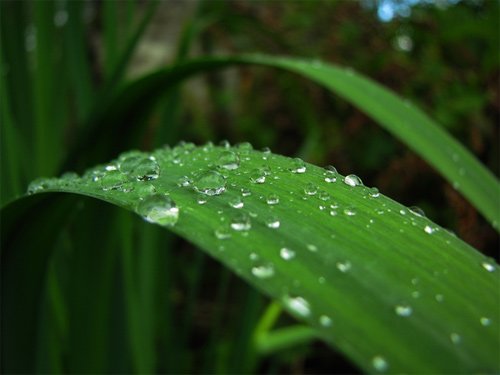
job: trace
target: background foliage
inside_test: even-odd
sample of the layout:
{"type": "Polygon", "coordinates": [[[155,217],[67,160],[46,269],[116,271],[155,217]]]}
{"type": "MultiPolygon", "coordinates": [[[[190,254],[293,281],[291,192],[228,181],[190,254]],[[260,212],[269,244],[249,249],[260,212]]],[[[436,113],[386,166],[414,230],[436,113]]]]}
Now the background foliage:
{"type": "MultiPolygon", "coordinates": [[[[498,236],[473,207],[423,161],[353,107],[309,81],[273,70],[248,67],[208,73],[169,89],[146,116],[121,117],[124,108],[107,108],[107,99],[118,94],[125,83],[146,72],[195,56],[256,52],[317,58],[348,66],[384,84],[423,109],[463,143],[498,176],[499,65],[498,1],[463,1],[443,7],[418,3],[408,17],[397,17],[386,24],[377,18],[377,7],[371,2],[326,1],[300,2],[116,2],[17,2],[1,2],[2,53],[1,57],[2,167],[1,196],[3,203],[24,192],[28,182],[37,177],[57,175],[70,169],[80,173],[88,166],[108,160],[127,148],[150,149],[184,139],[198,143],[209,140],[250,141],[256,148],[269,147],[276,153],[299,156],[315,164],[333,164],[344,174],[355,173],[387,195],[408,206],[419,205],[428,216],[486,254],[498,258],[498,236]],[[133,130],[128,138],[106,131],[116,123],[133,130]]],[[[75,213],[51,244],[55,244],[47,286],[41,337],[45,337],[51,344],[37,343],[40,370],[68,370],[64,361],[85,367],[78,355],[97,340],[109,349],[94,348],[96,368],[129,371],[131,364],[119,361],[123,352],[137,353],[133,349],[117,345],[123,333],[121,318],[113,321],[110,333],[98,331],[127,304],[126,290],[140,287],[146,332],[154,336],[155,347],[140,351],[144,356],[133,362],[170,372],[217,371],[235,372],[242,369],[244,350],[267,300],[192,246],[124,214],[110,210],[109,215],[85,200],[86,209],[75,213]],[[123,288],[117,275],[124,271],[122,249],[129,247],[141,265],[136,271],[139,284],[123,288]],[[93,317],[80,332],[67,329],[68,322],[91,312],[93,317]],[[99,230],[99,250],[80,259],[76,255],[94,245],[87,243],[99,230]],[[101,254],[108,254],[99,264],[99,279],[85,274],[101,254]],[[131,233],[125,243],[117,243],[116,233],[131,233]],[[80,279],[68,276],[72,271],[82,275],[80,279]],[[114,295],[112,304],[99,303],[114,295]]],[[[258,364],[261,371],[310,372],[357,371],[318,342],[277,353],[258,364]]],[[[286,324],[289,318],[283,315],[279,324],[286,324]]],[[[149,103],[131,103],[145,108],[149,103]]]]}

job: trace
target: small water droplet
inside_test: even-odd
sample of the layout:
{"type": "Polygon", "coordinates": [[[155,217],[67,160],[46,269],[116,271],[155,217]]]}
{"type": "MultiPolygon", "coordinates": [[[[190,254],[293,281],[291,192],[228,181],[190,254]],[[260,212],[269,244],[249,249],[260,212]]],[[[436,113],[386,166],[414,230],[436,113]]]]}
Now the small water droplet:
{"type": "Polygon", "coordinates": [[[480,320],[481,325],[485,326],[489,326],[491,323],[491,319],[490,319],[486,317],[481,317],[480,320]]]}
{"type": "Polygon", "coordinates": [[[481,265],[486,271],[491,272],[495,271],[495,267],[492,263],[486,262],[482,262],[481,265]]]}
{"type": "Polygon", "coordinates": [[[278,217],[274,216],[271,216],[265,220],[265,223],[268,228],[276,229],[280,227],[280,221],[278,217]]]}
{"type": "Polygon", "coordinates": [[[275,205],[279,203],[279,196],[275,194],[271,193],[273,194],[268,195],[266,199],[267,204],[270,205],[275,205]]]}
{"type": "Polygon", "coordinates": [[[231,227],[233,230],[240,231],[247,231],[251,229],[251,222],[249,216],[243,213],[238,215],[234,216],[231,222],[231,227]]]}
{"type": "Polygon", "coordinates": [[[250,196],[252,194],[250,190],[246,188],[241,188],[241,195],[244,197],[250,196]]]}
{"type": "Polygon", "coordinates": [[[304,193],[311,196],[316,194],[318,189],[317,186],[311,183],[309,183],[305,186],[304,191],[304,193]]]}
{"type": "Polygon", "coordinates": [[[343,212],[344,212],[344,214],[348,216],[352,216],[356,215],[357,211],[354,207],[349,207],[345,208],[343,212]]]}
{"type": "Polygon", "coordinates": [[[27,192],[29,195],[41,192],[46,189],[50,187],[49,180],[49,179],[44,178],[40,178],[31,182],[28,187],[27,192]]]}
{"type": "Polygon", "coordinates": [[[350,261],[343,261],[341,262],[337,262],[336,265],[337,269],[343,273],[346,273],[351,269],[352,265],[350,261]]]}
{"type": "Polygon", "coordinates": [[[434,230],[431,226],[427,225],[424,227],[424,231],[429,234],[433,234],[435,230],[435,228],[434,230]]]}
{"type": "Polygon", "coordinates": [[[396,314],[403,317],[407,317],[411,315],[413,311],[411,306],[407,305],[397,305],[394,310],[396,314]]]}
{"type": "Polygon", "coordinates": [[[417,206],[413,206],[409,207],[411,213],[419,217],[426,217],[425,213],[422,209],[417,206]]]}
{"type": "Polygon", "coordinates": [[[330,165],[325,168],[326,170],[324,173],[323,171],[324,181],[328,183],[332,183],[336,182],[338,173],[337,172],[336,168],[330,165]]]}
{"type": "Polygon", "coordinates": [[[318,247],[312,244],[307,244],[306,246],[309,251],[313,252],[317,252],[318,249],[316,248],[318,247]]]}
{"type": "Polygon", "coordinates": [[[192,182],[190,178],[187,176],[182,176],[178,181],[178,186],[183,187],[188,187],[190,186],[192,182]]]}
{"type": "Polygon", "coordinates": [[[239,209],[243,208],[244,206],[244,204],[243,200],[239,197],[234,197],[229,201],[229,205],[234,208],[239,209]]]}
{"type": "Polygon", "coordinates": [[[250,175],[250,181],[253,183],[257,184],[261,184],[265,183],[266,179],[266,175],[264,171],[262,169],[258,168],[252,171],[250,175]]]}
{"type": "Polygon", "coordinates": [[[216,228],[214,232],[216,238],[220,240],[222,240],[227,239],[231,237],[231,233],[228,227],[226,226],[219,226],[221,227],[216,228]]]}
{"type": "Polygon", "coordinates": [[[292,297],[288,295],[284,295],[283,300],[284,304],[294,313],[299,316],[303,317],[307,317],[309,316],[311,312],[310,305],[308,301],[302,297],[298,296],[296,297],[292,297]]]}
{"type": "Polygon", "coordinates": [[[223,147],[224,148],[230,148],[231,146],[230,142],[227,140],[223,140],[219,142],[219,146],[223,147]]]}
{"type": "Polygon", "coordinates": [[[389,366],[389,365],[386,359],[383,357],[379,355],[372,357],[372,365],[377,372],[384,372],[388,370],[389,366]]]}
{"type": "Polygon", "coordinates": [[[411,294],[412,298],[416,298],[415,299],[420,297],[420,292],[418,291],[413,291],[411,294]]]}
{"type": "Polygon", "coordinates": [[[318,193],[318,198],[323,201],[327,201],[331,199],[331,197],[326,191],[320,190],[318,193]]]}
{"type": "Polygon", "coordinates": [[[294,258],[296,254],[294,253],[296,252],[288,248],[281,248],[280,253],[281,258],[285,260],[290,260],[294,258]]]}
{"type": "Polygon", "coordinates": [[[270,264],[264,264],[252,267],[251,271],[254,276],[260,279],[267,279],[273,276],[274,274],[274,269],[273,265],[269,263],[270,264]]]}
{"type": "Polygon", "coordinates": [[[373,187],[368,190],[369,197],[370,196],[372,198],[378,198],[380,196],[380,192],[379,191],[376,187],[373,187]]]}
{"type": "Polygon", "coordinates": [[[237,144],[236,143],[236,148],[237,148],[239,153],[242,154],[247,154],[251,151],[253,150],[253,146],[248,142],[242,142],[237,144]]]}
{"type": "Polygon", "coordinates": [[[330,327],[332,324],[332,320],[329,316],[325,315],[321,315],[319,318],[320,325],[324,327],[330,327]]]}
{"type": "Polygon", "coordinates": [[[238,155],[235,153],[231,151],[225,151],[223,152],[222,152],[218,160],[218,166],[221,168],[228,170],[234,170],[238,168],[240,164],[240,160],[238,155]]]}
{"type": "Polygon", "coordinates": [[[440,303],[444,301],[444,296],[441,294],[436,294],[435,296],[435,300],[440,303]]]}
{"type": "Polygon", "coordinates": [[[303,160],[299,158],[295,158],[292,162],[292,166],[289,170],[293,173],[297,174],[301,174],[306,172],[306,166],[303,160]]]}
{"type": "Polygon", "coordinates": [[[357,176],[353,174],[350,174],[344,178],[344,183],[352,187],[358,186],[362,186],[363,184],[361,179],[357,176]]]}
{"type": "Polygon", "coordinates": [[[450,334],[450,339],[452,343],[456,345],[460,343],[461,341],[461,336],[458,334],[454,332],[450,334]]]}
{"type": "Polygon", "coordinates": [[[153,194],[145,198],[137,204],[136,212],[143,217],[146,221],[164,226],[172,226],[176,224],[179,216],[179,210],[174,201],[169,196],[161,194],[153,194]]]}
{"type": "Polygon", "coordinates": [[[193,183],[193,188],[198,192],[210,196],[219,195],[223,193],[226,189],[226,181],[223,175],[215,171],[211,170],[202,173],[197,176],[196,177],[193,183]]]}

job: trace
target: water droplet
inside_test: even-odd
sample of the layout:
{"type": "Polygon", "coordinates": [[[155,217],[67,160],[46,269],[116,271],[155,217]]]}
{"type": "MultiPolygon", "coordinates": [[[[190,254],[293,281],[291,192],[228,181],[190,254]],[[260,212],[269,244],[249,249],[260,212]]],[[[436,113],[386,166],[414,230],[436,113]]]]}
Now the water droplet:
{"type": "Polygon", "coordinates": [[[137,204],[136,212],[143,217],[146,221],[158,224],[164,226],[172,226],[176,224],[179,216],[179,210],[174,201],[169,196],[161,194],[153,194],[145,198],[137,204]]]}
{"type": "Polygon", "coordinates": [[[144,154],[135,152],[131,152],[124,155],[119,158],[119,163],[118,168],[122,173],[126,174],[131,178],[140,181],[144,181],[153,180],[158,178],[160,173],[160,168],[158,164],[155,159],[144,154]]]}
{"type": "Polygon", "coordinates": [[[230,142],[227,140],[222,140],[221,142],[220,140],[219,146],[223,147],[224,148],[230,148],[231,146],[230,142]]]}
{"type": "Polygon", "coordinates": [[[336,265],[337,269],[340,271],[344,273],[346,273],[351,269],[352,265],[350,261],[345,261],[341,262],[337,262],[336,265]]]}
{"type": "Polygon", "coordinates": [[[411,294],[412,298],[416,298],[415,299],[420,297],[420,292],[418,291],[413,291],[411,294]]]}
{"type": "Polygon", "coordinates": [[[250,196],[252,194],[250,190],[246,188],[241,188],[241,195],[244,197],[250,196]]]}
{"type": "Polygon", "coordinates": [[[368,190],[369,197],[370,196],[372,198],[378,198],[380,196],[380,192],[379,191],[376,187],[373,187],[368,190]]]}
{"type": "Polygon", "coordinates": [[[325,315],[321,315],[319,318],[320,325],[324,327],[330,327],[332,324],[332,320],[329,316],[325,315]]]}
{"type": "Polygon", "coordinates": [[[33,194],[38,193],[50,187],[49,180],[49,179],[44,178],[40,178],[31,182],[28,187],[27,192],[29,195],[33,194]]]}
{"type": "Polygon", "coordinates": [[[435,296],[435,300],[440,303],[444,301],[444,296],[441,294],[436,294],[435,296]]]}
{"type": "Polygon", "coordinates": [[[358,186],[362,186],[363,184],[361,179],[357,176],[353,174],[350,174],[344,178],[344,183],[352,187],[358,186]]]}
{"type": "Polygon", "coordinates": [[[218,195],[222,194],[226,189],[226,181],[223,175],[215,171],[211,170],[202,173],[197,176],[193,182],[193,186],[196,191],[203,194],[211,196],[218,195]]]}
{"type": "Polygon", "coordinates": [[[344,214],[348,216],[352,216],[356,215],[357,211],[354,207],[349,207],[345,208],[343,212],[344,212],[344,214]]]}
{"type": "Polygon", "coordinates": [[[294,313],[299,316],[303,317],[307,317],[310,315],[311,311],[309,302],[303,298],[299,296],[295,297],[292,297],[288,295],[284,295],[283,300],[284,304],[294,313]]]}
{"type": "Polygon", "coordinates": [[[258,168],[259,169],[255,169],[251,172],[250,179],[251,182],[257,184],[262,184],[265,182],[266,178],[265,170],[264,172],[262,169],[258,168]]]}
{"type": "Polygon", "coordinates": [[[313,252],[317,252],[318,249],[316,248],[318,247],[312,244],[307,244],[306,246],[309,251],[313,252]]]}
{"type": "Polygon", "coordinates": [[[482,262],[481,264],[484,269],[489,272],[491,272],[495,271],[495,267],[492,263],[486,262],[482,262]]]}
{"type": "Polygon", "coordinates": [[[207,203],[207,196],[203,194],[199,193],[197,193],[196,196],[196,200],[199,205],[203,205],[203,204],[207,203]]]}
{"type": "Polygon", "coordinates": [[[268,228],[276,229],[280,227],[280,222],[278,217],[274,216],[271,216],[265,220],[265,223],[268,228]]]}
{"type": "Polygon", "coordinates": [[[279,203],[279,196],[275,194],[271,194],[267,196],[266,201],[268,205],[275,205],[279,203]]]}
{"type": "Polygon", "coordinates": [[[239,197],[234,197],[229,201],[229,205],[234,208],[239,209],[244,207],[244,203],[242,199],[239,197]]]}
{"type": "Polygon", "coordinates": [[[260,279],[267,279],[273,276],[274,274],[274,269],[273,265],[269,263],[270,264],[265,264],[252,267],[251,271],[254,276],[260,279]]]}
{"type": "Polygon", "coordinates": [[[336,182],[338,173],[335,167],[334,167],[330,165],[325,168],[326,170],[324,173],[323,171],[324,181],[328,183],[332,183],[336,182]]]}
{"type": "Polygon", "coordinates": [[[240,214],[235,216],[234,216],[231,222],[231,227],[233,230],[240,231],[247,231],[251,229],[251,222],[249,216],[245,214],[240,214]]]}
{"type": "Polygon", "coordinates": [[[187,176],[182,176],[178,181],[178,186],[183,187],[188,187],[190,186],[192,182],[190,178],[187,176]]]}
{"type": "Polygon", "coordinates": [[[220,240],[222,240],[227,239],[231,237],[231,233],[228,227],[224,225],[225,226],[221,226],[215,229],[214,233],[216,238],[220,240]]]}
{"type": "Polygon", "coordinates": [[[377,372],[384,372],[388,370],[389,366],[389,365],[386,359],[383,357],[379,355],[372,357],[372,365],[377,372]]]}
{"type": "Polygon", "coordinates": [[[288,248],[281,248],[280,253],[281,258],[285,260],[290,260],[294,258],[295,256],[295,251],[292,250],[288,248]]]}
{"type": "Polygon", "coordinates": [[[481,317],[480,320],[481,325],[485,326],[489,326],[491,323],[491,319],[490,319],[486,317],[481,317]]]}
{"type": "Polygon", "coordinates": [[[223,151],[218,159],[218,163],[219,167],[228,170],[234,170],[238,168],[240,164],[240,160],[238,155],[235,153],[231,151],[223,151]]]}
{"type": "Polygon", "coordinates": [[[101,187],[104,191],[113,190],[118,188],[127,181],[127,175],[123,174],[123,173],[116,169],[107,170],[100,178],[99,181],[101,187]]]}
{"type": "Polygon", "coordinates": [[[461,336],[458,334],[454,332],[450,334],[450,339],[452,343],[456,345],[460,343],[461,341],[461,336]]]}
{"type": "Polygon", "coordinates": [[[434,229],[428,225],[427,224],[424,228],[424,231],[429,234],[433,234],[435,230],[436,229],[434,229]]]}
{"type": "Polygon", "coordinates": [[[236,147],[240,153],[241,154],[247,154],[251,151],[253,150],[253,146],[248,142],[241,142],[236,145],[236,147]]]}
{"type": "Polygon", "coordinates": [[[331,199],[331,197],[326,191],[320,190],[318,193],[318,198],[323,201],[327,201],[331,199]]]}
{"type": "Polygon", "coordinates": [[[299,158],[295,158],[292,162],[292,166],[289,170],[293,173],[297,174],[301,174],[306,172],[306,166],[303,160],[299,158]]]}
{"type": "Polygon", "coordinates": [[[396,314],[403,317],[407,317],[411,315],[413,311],[411,306],[407,305],[397,305],[394,310],[396,314]]]}
{"type": "Polygon", "coordinates": [[[304,193],[311,196],[316,194],[318,189],[317,186],[311,183],[309,183],[305,186],[304,191],[304,193]]]}
{"type": "Polygon", "coordinates": [[[426,217],[425,213],[422,209],[417,206],[413,206],[409,207],[411,213],[419,217],[426,217]]]}

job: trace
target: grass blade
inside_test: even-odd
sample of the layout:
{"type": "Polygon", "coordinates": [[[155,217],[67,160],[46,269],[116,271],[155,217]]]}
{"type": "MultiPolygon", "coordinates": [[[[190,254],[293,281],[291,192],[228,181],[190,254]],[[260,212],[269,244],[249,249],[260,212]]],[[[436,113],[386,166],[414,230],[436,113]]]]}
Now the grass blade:
{"type": "MultiPolygon", "coordinates": [[[[443,228],[372,189],[356,184],[353,176],[347,178],[328,170],[281,156],[253,151],[246,145],[233,149],[208,145],[198,148],[188,144],[169,150],[158,150],[151,154],[127,154],[109,164],[119,166],[129,157],[142,157],[140,166],[148,166],[148,176],[125,170],[110,171],[100,167],[88,171],[84,178],[45,181],[44,185],[32,185],[32,191],[64,191],[91,196],[140,213],[196,244],[263,292],[278,300],[288,312],[313,327],[321,338],[339,349],[367,372],[443,373],[448,372],[495,372],[500,370],[497,355],[500,345],[498,338],[499,299],[497,289],[500,279],[497,265],[443,228]],[[170,198],[175,201],[179,213],[172,208],[170,198]],[[159,194],[168,194],[169,198],[152,194],[152,188],[159,194]],[[158,199],[167,205],[157,206],[158,199]],[[207,202],[199,205],[200,197],[207,202]]],[[[284,331],[270,345],[283,346],[284,337],[289,334],[307,341],[310,331],[284,331]]]]}

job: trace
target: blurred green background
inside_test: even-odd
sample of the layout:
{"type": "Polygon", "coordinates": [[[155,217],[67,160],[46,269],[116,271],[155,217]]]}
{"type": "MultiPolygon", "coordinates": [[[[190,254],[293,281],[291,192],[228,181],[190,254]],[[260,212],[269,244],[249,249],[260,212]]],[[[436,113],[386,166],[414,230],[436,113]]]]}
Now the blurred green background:
{"type": "MultiPolygon", "coordinates": [[[[139,100],[148,88],[137,86],[131,96],[129,84],[144,75],[195,57],[249,53],[260,53],[317,59],[349,67],[383,84],[421,108],[472,151],[493,172],[499,176],[499,23],[500,3],[494,0],[430,1],[402,0],[360,1],[60,1],[1,1],[1,197],[3,204],[24,192],[29,182],[37,177],[59,175],[70,170],[80,173],[131,148],[147,150],[183,140],[198,143],[210,141],[251,142],[255,148],[270,147],[275,153],[298,156],[317,165],[333,164],[342,174],[356,173],[364,182],[403,204],[421,207],[433,221],[451,230],[479,250],[498,259],[499,237],[475,209],[448,183],[415,154],[354,107],[306,79],[266,68],[242,67],[209,72],[164,88],[155,102],[139,100]]],[[[250,348],[251,334],[267,300],[192,246],[119,211],[80,198],[63,226],[56,213],[46,220],[61,229],[43,244],[52,248],[44,283],[38,337],[33,344],[34,368],[42,372],[244,372],[329,373],[356,372],[355,368],[318,341],[255,360],[250,348]],[[143,322],[140,328],[129,322],[143,322]]],[[[43,235],[40,228],[32,228],[32,242],[43,235]]],[[[292,320],[282,316],[279,325],[292,320]]]]}

